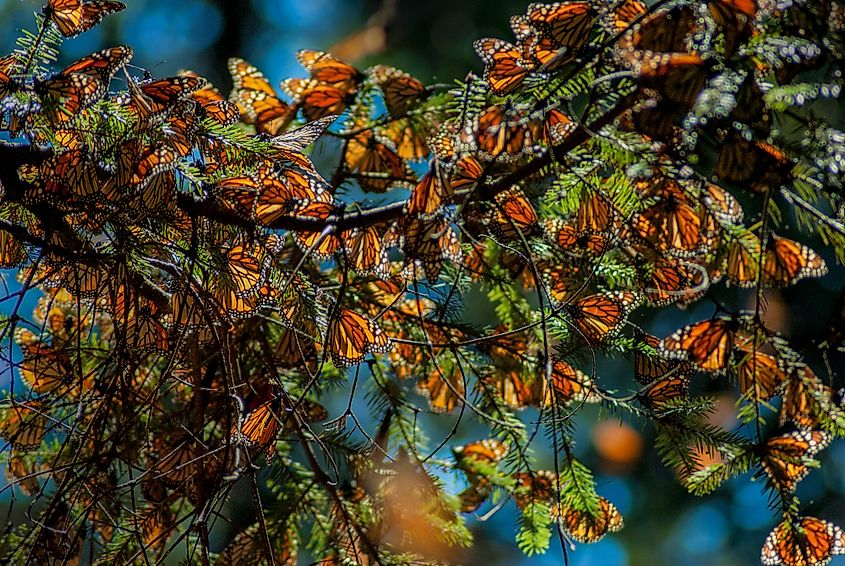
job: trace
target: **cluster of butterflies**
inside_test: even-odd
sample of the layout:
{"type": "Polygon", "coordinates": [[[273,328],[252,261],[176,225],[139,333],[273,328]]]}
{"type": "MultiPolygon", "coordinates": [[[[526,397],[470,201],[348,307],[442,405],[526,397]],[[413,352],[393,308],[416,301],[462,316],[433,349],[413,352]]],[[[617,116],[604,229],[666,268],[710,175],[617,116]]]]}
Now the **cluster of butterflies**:
{"type": "MultiPolygon", "coordinates": [[[[329,415],[308,391],[292,392],[261,374],[274,371],[316,382],[328,360],[343,370],[377,356],[398,379],[412,379],[435,412],[450,412],[471,400],[464,359],[481,360],[474,391],[497,398],[508,408],[545,410],[600,402],[609,395],[598,379],[557,354],[546,363],[536,334],[502,325],[480,339],[472,328],[454,323],[429,292],[444,272],[486,283],[519,281],[549,303],[577,349],[607,347],[622,334],[634,309],[693,303],[720,281],[742,288],[784,287],[827,274],[826,262],[813,249],[782,235],[745,227],[743,208],[730,191],[679,169],[677,120],[690,112],[715,67],[695,50],[703,15],[718,24],[725,59],[754,33],[757,3],[744,0],[712,0],[699,7],[680,5],[651,12],[639,0],[625,0],[610,7],[579,1],[534,4],[510,21],[516,42],[487,38],[474,43],[484,65],[483,79],[468,82],[468,90],[481,86],[484,103],[460,113],[439,111],[433,90],[402,70],[380,65],[362,71],[324,51],[303,50],[296,54],[308,77],[283,80],[280,94],[259,69],[239,57],[228,61],[234,87],[228,97],[191,70],[166,79],[134,79],[125,71],[133,51],[124,45],[98,51],[49,76],[30,76],[30,62],[19,53],[0,59],[0,90],[10,131],[49,151],[16,171],[24,188],[9,185],[0,218],[30,233],[28,243],[0,229],[0,268],[21,267],[19,280],[46,290],[30,328],[17,328],[14,338],[23,355],[18,369],[33,398],[7,408],[0,430],[15,451],[7,472],[34,494],[40,487],[32,454],[55,427],[45,401],[54,398],[74,406],[85,396],[110,399],[117,382],[131,385],[127,403],[156,394],[153,375],[163,364],[178,383],[201,383],[192,364],[222,343],[252,345],[267,319],[266,348],[243,347],[238,367],[250,368],[234,387],[237,419],[227,401],[202,399],[190,387],[174,386],[177,407],[203,406],[204,416],[221,424],[226,446],[199,440],[199,434],[162,435],[144,455],[143,495],[151,502],[168,502],[182,491],[196,508],[210,501],[220,476],[236,473],[238,458],[273,457],[278,437],[297,434],[329,415]],[[537,194],[551,192],[550,179],[581,163],[557,163],[511,183],[510,175],[556,148],[583,143],[588,133],[559,103],[523,104],[503,95],[578,67],[601,41],[609,41],[613,64],[638,84],[616,125],[662,152],[650,169],[624,179],[637,204],[624,203],[609,187],[623,181],[598,166],[582,176],[576,206],[544,219],[537,194]],[[352,184],[374,197],[389,191],[410,191],[399,212],[368,222],[342,194],[352,184]],[[326,179],[305,152],[319,139],[339,143],[341,157],[334,178],[326,179]],[[610,260],[637,273],[629,288],[604,279],[599,265],[610,260]],[[129,90],[114,95],[109,87],[123,70],[129,90]],[[385,112],[373,117],[372,93],[380,95],[385,112]],[[117,376],[112,354],[132,362],[117,376]],[[409,164],[430,158],[420,179],[409,164]],[[44,209],[56,214],[56,228],[43,222],[44,209]],[[93,336],[97,346],[80,350],[79,343],[93,336]]],[[[660,338],[634,331],[636,400],[655,417],[668,421],[697,373],[734,378],[746,399],[761,404],[780,396],[779,425],[796,429],[749,447],[771,487],[787,497],[807,474],[814,456],[832,440],[820,423],[834,407],[833,392],[780,340],[743,313],[721,313],[660,338]]],[[[600,497],[594,514],[558,499],[559,479],[549,472],[520,473],[497,484],[492,478],[508,447],[488,439],[456,449],[456,466],[466,473],[469,486],[460,496],[464,512],[476,511],[497,486],[508,488],[520,509],[533,501],[547,503],[569,536],[592,543],[623,526],[614,504],[600,497]]],[[[739,85],[731,123],[745,123],[756,137],[729,126],[721,131],[713,176],[758,193],[790,179],[792,163],[782,150],[762,140],[772,121],[753,76],[739,85]]],[[[841,529],[819,518],[789,516],[767,539],[762,556],[766,564],[818,563],[845,550],[841,529]]],[[[106,0],[50,0],[43,23],[72,38],[125,6],[106,0]]],[[[226,391],[230,385],[209,369],[201,391],[226,391]]],[[[165,531],[149,528],[144,536],[163,543],[165,531]]],[[[92,403],[84,418],[92,418],[104,404],[92,403]]],[[[173,522],[150,515],[150,526],[173,522]]]]}
{"type": "Polygon", "coordinates": [[[495,487],[507,488],[520,510],[532,503],[546,503],[550,508],[552,517],[559,522],[560,526],[572,540],[583,543],[594,543],[603,539],[607,534],[619,531],[624,525],[623,517],[614,504],[602,496],[597,496],[594,512],[558,498],[555,494],[566,491],[565,482],[553,472],[545,470],[519,472],[510,476],[496,473],[497,466],[508,456],[508,444],[496,439],[485,439],[453,448],[457,468],[466,475],[469,486],[458,495],[463,512],[475,512],[491,495],[495,487]],[[498,486],[490,480],[494,477],[500,482],[498,486]]]}

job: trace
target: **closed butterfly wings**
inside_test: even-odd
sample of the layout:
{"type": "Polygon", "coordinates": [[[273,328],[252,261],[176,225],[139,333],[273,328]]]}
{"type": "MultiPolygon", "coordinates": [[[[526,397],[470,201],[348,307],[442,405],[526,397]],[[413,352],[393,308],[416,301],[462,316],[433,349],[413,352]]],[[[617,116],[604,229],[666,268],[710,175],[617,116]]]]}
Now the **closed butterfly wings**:
{"type": "Polygon", "coordinates": [[[840,527],[831,522],[814,517],[807,516],[785,520],[776,526],[768,535],[761,552],[761,562],[766,566],[822,566],[829,563],[835,555],[845,554],[845,535],[840,527]]]}
{"type": "Polygon", "coordinates": [[[760,448],[762,469],[768,477],[771,483],[776,489],[789,492],[793,491],[797,483],[803,479],[809,473],[810,469],[807,464],[817,453],[827,446],[831,439],[827,433],[819,430],[809,430],[789,433],[769,439],[760,448]]]}
{"type": "Polygon", "coordinates": [[[492,492],[492,485],[485,473],[496,468],[508,453],[508,446],[497,439],[486,439],[453,448],[457,467],[466,473],[470,484],[458,497],[461,502],[461,511],[466,512],[473,512],[479,508],[492,492]]]}
{"type": "Polygon", "coordinates": [[[229,100],[238,106],[242,118],[246,123],[255,125],[257,131],[271,135],[275,135],[282,131],[293,118],[294,110],[279,98],[272,86],[260,70],[241,58],[230,58],[228,64],[229,71],[233,81],[233,88],[229,100]]]}
{"type": "Polygon", "coordinates": [[[346,367],[358,364],[363,361],[368,353],[383,353],[388,351],[391,347],[390,339],[384,331],[373,321],[349,309],[340,308],[329,325],[327,349],[334,364],[339,367],[346,367]]]}
{"type": "Polygon", "coordinates": [[[601,344],[618,331],[632,309],[637,306],[639,299],[638,295],[629,291],[616,291],[607,293],[600,293],[588,296],[568,304],[564,305],[564,311],[568,313],[575,326],[575,333],[592,345],[601,344]]]}

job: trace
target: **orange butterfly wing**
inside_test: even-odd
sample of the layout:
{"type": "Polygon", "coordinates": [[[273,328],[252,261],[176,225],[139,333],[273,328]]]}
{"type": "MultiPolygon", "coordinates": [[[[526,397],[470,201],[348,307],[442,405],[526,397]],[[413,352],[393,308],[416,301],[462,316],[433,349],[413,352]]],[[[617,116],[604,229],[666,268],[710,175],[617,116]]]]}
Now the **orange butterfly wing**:
{"type": "Polygon", "coordinates": [[[349,309],[341,308],[333,319],[329,327],[328,349],[334,364],[338,367],[346,367],[358,364],[363,361],[367,353],[380,353],[388,351],[391,347],[391,343],[386,333],[373,321],[364,317],[349,309]]]}
{"type": "Polygon", "coordinates": [[[699,322],[682,328],[661,341],[659,349],[661,353],[669,358],[687,360],[700,370],[710,373],[721,373],[726,369],[734,342],[734,336],[737,325],[733,319],[717,318],[699,322]]]}
{"type": "Polygon", "coordinates": [[[794,526],[787,521],[783,521],[769,533],[761,551],[761,563],[766,566],[820,566],[829,562],[834,555],[845,554],[845,535],[840,527],[828,521],[813,517],[799,517],[794,526]]]}
{"type": "Polygon", "coordinates": [[[474,49],[481,58],[485,66],[484,75],[494,93],[499,94],[504,94],[518,87],[531,70],[530,65],[522,59],[523,52],[515,46],[503,40],[492,38],[484,38],[473,43],[474,49]]]}

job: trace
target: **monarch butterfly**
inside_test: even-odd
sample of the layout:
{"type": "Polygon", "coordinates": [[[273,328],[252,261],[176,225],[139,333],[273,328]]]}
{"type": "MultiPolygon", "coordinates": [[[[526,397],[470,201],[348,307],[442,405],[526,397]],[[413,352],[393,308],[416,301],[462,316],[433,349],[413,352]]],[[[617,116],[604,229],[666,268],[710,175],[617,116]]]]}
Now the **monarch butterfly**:
{"type": "Polygon", "coordinates": [[[630,311],[637,305],[639,298],[635,293],[628,291],[614,291],[607,293],[599,293],[585,297],[563,307],[572,319],[580,335],[590,344],[598,344],[603,342],[618,331],[630,311]]]}
{"type": "Polygon", "coordinates": [[[271,225],[281,217],[292,213],[297,209],[308,203],[329,203],[332,195],[327,191],[325,181],[317,175],[298,168],[286,167],[280,171],[273,167],[261,165],[256,174],[259,192],[254,201],[253,214],[257,221],[264,225],[271,225]]]}
{"type": "Polygon", "coordinates": [[[819,415],[824,414],[825,407],[829,407],[832,396],[832,392],[829,387],[825,386],[810,368],[804,365],[787,369],[788,378],[787,385],[782,395],[783,400],[779,414],[779,423],[782,427],[788,422],[793,423],[799,430],[812,430],[819,427],[819,415]]]}
{"type": "Polygon", "coordinates": [[[88,200],[101,193],[101,187],[95,166],[82,150],[69,150],[55,154],[42,163],[34,179],[34,187],[27,190],[24,196],[25,202],[41,202],[45,201],[59,204],[64,201],[77,199],[88,200]]]}
{"type": "Polygon", "coordinates": [[[0,101],[1,101],[16,90],[19,86],[17,82],[11,77],[12,69],[16,66],[17,62],[16,56],[13,54],[0,58],[0,101]]]}
{"type": "Polygon", "coordinates": [[[787,519],[780,523],[769,533],[761,550],[761,562],[766,566],[822,566],[828,563],[834,555],[845,554],[845,533],[836,525],[828,521],[814,517],[807,516],[787,519]]]}
{"type": "Polygon", "coordinates": [[[828,270],[824,261],[816,252],[800,243],[790,239],[771,234],[767,242],[763,263],[763,275],[766,282],[779,286],[786,286],[794,284],[801,279],[807,277],[815,278],[824,276],[828,270]]]}
{"type": "Polygon", "coordinates": [[[20,347],[23,352],[23,359],[20,366],[20,375],[36,393],[48,393],[64,386],[72,375],[71,361],[66,351],[53,347],[28,330],[22,328],[15,331],[15,341],[20,347]]]}
{"type": "Polygon", "coordinates": [[[179,155],[175,150],[162,144],[143,149],[140,158],[134,166],[132,175],[128,183],[133,186],[135,190],[141,191],[158,175],[164,172],[174,170],[176,166],[179,155]]]}
{"type": "Polygon", "coordinates": [[[530,122],[525,122],[521,113],[508,105],[502,104],[497,104],[489,107],[467,125],[460,135],[460,142],[470,151],[476,151],[479,157],[488,160],[495,160],[501,157],[507,160],[513,159],[523,154],[529,154],[538,150],[535,142],[538,138],[538,127],[530,122]]]}
{"type": "Polygon", "coordinates": [[[641,333],[636,333],[635,340],[636,349],[634,356],[634,377],[640,384],[647,385],[673,371],[677,368],[682,373],[690,373],[689,363],[664,358],[659,352],[660,339],[654,335],[641,333]]]}
{"type": "Polygon", "coordinates": [[[636,396],[637,400],[645,406],[656,411],[661,411],[670,403],[676,399],[683,399],[687,397],[691,379],[690,372],[679,366],[674,366],[661,376],[653,380],[642,390],[636,396]]]}
{"type": "Polygon", "coordinates": [[[620,33],[626,31],[632,23],[646,13],[648,9],[647,5],[640,0],[625,0],[614,9],[610,15],[612,22],[612,28],[616,33],[620,33]]]}
{"type": "Polygon", "coordinates": [[[295,426],[294,408],[305,422],[324,420],[327,416],[327,411],[319,404],[306,400],[302,400],[292,405],[281,397],[277,397],[264,402],[248,414],[240,426],[234,425],[230,433],[236,440],[250,446],[256,447],[259,452],[267,451],[268,460],[275,452],[274,443],[277,435],[281,429],[295,426]]]}
{"type": "Polygon", "coordinates": [[[360,274],[373,274],[380,278],[389,278],[389,259],[387,247],[382,244],[382,235],[376,225],[362,228],[357,228],[344,233],[342,238],[344,250],[353,270],[360,274]]]}
{"type": "Polygon", "coordinates": [[[341,114],[355,99],[355,93],[346,91],[338,87],[323,83],[314,79],[299,79],[289,78],[282,82],[281,87],[293,100],[292,107],[302,110],[304,116],[308,121],[316,120],[331,115],[341,114]]]}
{"type": "Polygon", "coordinates": [[[557,219],[549,219],[546,224],[546,231],[550,238],[554,242],[569,255],[576,257],[582,257],[586,255],[598,257],[609,248],[610,242],[604,233],[596,233],[591,230],[578,230],[574,224],[557,219]]]}
{"type": "Polygon", "coordinates": [[[572,59],[572,54],[566,48],[562,48],[551,38],[545,36],[532,25],[528,17],[524,15],[510,17],[510,27],[517,41],[517,46],[520,51],[523,64],[531,70],[546,71],[554,70],[572,59]]]}
{"type": "Polygon", "coordinates": [[[190,77],[194,77],[205,81],[205,86],[191,93],[189,97],[199,105],[199,114],[210,118],[222,126],[232,125],[238,122],[240,116],[240,112],[236,104],[225,99],[217,88],[212,85],[209,81],[193,71],[189,70],[179,70],[179,76],[190,77]]]}
{"type": "Polygon", "coordinates": [[[473,157],[469,155],[464,155],[456,162],[452,171],[448,178],[449,184],[451,191],[455,191],[469,188],[476,184],[478,180],[483,174],[484,170],[479,162],[473,157]]]}
{"type": "Polygon", "coordinates": [[[275,91],[261,71],[241,58],[230,58],[228,62],[228,68],[233,81],[233,88],[229,100],[237,105],[244,121],[249,124],[254,124],[258,132],[275,135],[282,131],[293,118],[294,112],[290,106],[279,99],[275,91]]]}
{"type": "Polygon", "coordinates": [[[98,92],[98,97],[102,97],[106,93],[108,85],[116,71],[128,63],[134,53],[129,46],[120,45],[118,46],[104,49],[85,56],[64,68],[58,75],[63,76],[68,76],[72,74],[82,74],[98,80],[102,89],[98,92]]]}
{"type": "Polygon", "coordinates": [[[144,83],[138,83],[130,82],[128,96],[121,97],[118,101],[124,105],[127,111],[133,115],[137,122],[137,128],[142,131],[146,130],[163,121],[180,102],[196,91],[205,86],[205,80],[199,77],[177,76],[144,83]]]}
{"type": "Polygon", "coordinates": [[[112,322],[115,327],[114,334],[128,347],[141,351],[166,352],[169,348],[169,339],[168,332],[156,317],[158,310],[155,305],[139,297],[125,286],[121,285],[114,294],[111,304],[112,312],[112,322]]]}
{"type": "MultiPolygon", "coordinates": [[[[701,59],[698,55],[688,52],[686,37],[692,28],[693,15],[688,6],[649,14],[631,28],[624,20],[616,22],[617,28],[621,23],[627,31],[618,42],[617,57],[622,64],[632,69],[641,76],[652,77],[664,75],[671,69],[686,65],[701,65],[701,59]]],[[[634,18],[640,15],[628,14],[634,18]]]]}
{"type": "Polygon", "coordinates": [[[33,496],[41,490],[42,486],[38,479],[40,471],[36,460],[30,459],[26,459],[19,453],[13,450],[10,454],[6,469],[6,476],[9,485],[14,485],[20,488],[23,493],[28,496],[33,496]]]}
{"type": "MultiPolygon", "coordinates": [[[[425,375],[419,378],[416,383],[416,391],[429,399],[429,404],[434,411],[440,413],[451,413],[465,395],[464,381],[458,368],[453,364],[440,364],[425,375]]],[[[421,351],[417,361],[422,362],[424,358],[421,351]]],[[[411,374],[416,371],[416,367],[410,366],[411,374]]]]}
{"type": "Polygon", "coordinates": [[[172,115],[168,117],[163,125],[162,130],[165,135],[165,141],[181,158],[190,155],[194,151],[195,137],[198,129],[196,114],[197,104],[191,101],[185,101],[178,106],[174,111],[172,115]]]}
{"type": "Polygon", "coordinates": [[[317,171],[309,158],[301,153],[305,148],[314,143],[338,116],[331,115],[305,124],[297,128],[279,134],[269,140],[271,145],[267,158],[275,161],[277,167],[286,162],[317,176],[317,171]]]}
{"type": "Polygon", "coordinates": [[[229,280],[221,278],[215,280],[209,284],[211,294],[218,309],[219,315],[228,316],[234,319],[239,319],[248,317],[255,313],[260,306],[258,298],[255,295],[243,296],[229,280]]]}
{"type": "Polygon", "coordinates": [[[359,82],[364,79],[364,75],[354,67],[341,61],[325,51],[303,49],[297,52],[297,59],[300,63],[309,73],[311,79],[348,92],[354,92],[359,82]]]}
{"type": "Polygon", "coordinates": [[[346,165],[350,170],[358,173],[357,179],[363,190],[382,193],[392,186],[407,186],[409,182],[415,178],[405,161],[386,145],[377,140],[373,131],[368,129],[361,132],[349,140],[346,147],[345,158],[346,165]]]}
{"type": "Polygon", "coordinates": [[[520,365],[521,357],[508,355],[507,357],[494,357],[494,362],[497,370],[485,378],[485,382],[489,383],[496,391],[504,403],[510,407],[520,409],[534,405],[539,406],[543,400],[543,380],[539,377],[530,374],[526,375],[526,366],[520,365]]]}
{"type": "Polygon", "coordinates": [[[545,391],[541,401],[545,406],[562,405],[579,402],[585,402],[589,403],[598,402],[600,398],[590,377],[586,374],[563,360],[558,359],[553,362],[549,383],[542,380],[545,391]]]}
{"type": "Polygon", "coordinates": [[[495,439],[486,439],[453,448],[457,467],[465,472],[471,485],[459,495],[462,512],[474,512],[489,496],[492,490],[492,485],[484,472],[488,473],[493,469],[504,459],[508,452],[507,444],[495,439]]]}
{"type": "Polygon", "coordinates": [[[281,334],[274,350],[274,360],[282,369],[292,369],[304,367],[309,371],[314,371],[317,366],[317,359],[316,350],[313,340],[306,336],[296,329],[286,329],[282,330],[281,334]]]}
{"type": "Polygon", "coordinates": [[[400,118],[406,115],[408,111],[418,105],[427,95],[426,87],[422,82],[402,70],[382,65],[375,65],[368,70],[369,77],[382,91],[385,105],[389,114],[393,118],[400,118]]]}
{"type": "Polygon", "coordinates": [[[64,37],[73,37],[90,29],[99,23],[106,15],[124,10],[126,6],[121,2],[109,0],[49,0],[47,5],[43,9],[45,17],[54,23],[64,37]]]}
{"type": "Polygon", "coordinates": [[[556,486],[561,484],[554,472],[546,470],[539,470],[532,472],[519,472],[513,476],[516,481],[516,487],[513,493],[514,500],[519,509],[524,509],[529,503],[536,502],[547,502],[553,500],[555,494],[556,486]]]}
{"type": "MultiPolygon", "coordinates": [[[[585,2],[557,2],[550,4],[530,4],[526,13],[527,18],[533,27],[544,37],[549,39],[557,49],[563,49],[567,61],[571,60],[587,41],[594,14],[591,3],[585,2]]],[[[548,65],[549,61],[543,61],[543,64],[548,65]]]]}
{"type": "Polygon", "coordinates": [[[452,185],[440,181],[436,167],[433,163],[411,192],[406,208],[407,214],[422,217],[431,217],[442,211],[443,207],[450,203],[452,195],[452,185]]]}
{"type": "Polygon", "coordinates": [[[516,240],[520,234],[529,234],[538,221],[538,216],[532,204],[518,186],[514,186],[496,195],[495,200],[496,204],[492,221],[494,234],[505,240],[516,240]]]}
{"type": "Polygon", "coordinates": [[[734,135],[723,143],[713,169],[713,174],[723,180],[739,184],[757,192],[763,192],[769,187],[776,187],[789,181],[791,174],[792,164],[790,159],[782,150],[771,144],[757,140],[747,141],[738,134],[734,135]]]}
{"type": "Polygon", "coordinates": [[[632,218],[631,223],[634,235],[649,242],[661,253],[685,257],[689,257],[712,248],[716,243],[713,235],[708,234],[705,220],[678,183],[668,178],[664,178],[655,182],[647,181],[640,183],[640,193],[644,199],[657,198],[655,202],[632,218]]]}
{"type": "Polygon", "coordinates": [[[516,46],[504,40],[493,38],[484,38],[474,42],[473,47],[485,65],[484,76],[494,93],[499,95],[508,93],[518,87],[533,69],[533,65],[523,60],[523,50],[516,46]]]}
{"type": "Polygon", "coordinates": [[[44,105],[44,114],[53,123],[61,125],[71,121],[78,117],[82,111],[93,105],[101,98],[104,91],[99,80],[89,75],[75,73],[67,75],[59,75],[43,80],[36,81],[34,85],[34,91],[44,105]]]}
{"type": "Polygon", "coordinates": [[[224,263],[225,267],[219,270],[221,277],[227,279],[230,285],[234,287],[236,293],[245,297],[254,293],[260,286],[264,278],[264,265],[261,256],[261,247],[257,245],[253,246],[248,246],[244,244],[237,244],[230,247],[225,253],[224,263]]]}
{"type": "Polygon", "coordinates": [[[4,417],[0,426],[0,435],[8,439],[14,449],[25,452],[36,450],[40,447],[46,431],[47,418],[41,407],[34,403],[28,404],[17,403],[7,408],[4,412],[4,417]]]}
{"type": "Polygon", "coordinates": [[[595,515],[589,512],[567,507],[563,507],[561,512],[559,506],[553,506],[552,514],[558,513],[560,523],[572,539],[584,543],[595,543],[602,539],[606,534],[619,531],[623,526],[623,517],[612,503],[604,497],[599,496],[598,503],[598,511],[595,515]]]}
{"type": "Polygon", "coordinates": [[[663,306],[680,301],[690,302],[705,292],[703,268],[698,268],[692,263],[677,261],[668,258],[660,257],[653,264],[640,268],[644,275],[642,292],[649,303],[656,306],[663,306]]]}
{"type": "Polygon", "coordinates": [[[388,124],[378,127],[375,131],[376,138],[390,147],[400,158],[408,160],[420,160],[430,155],[430,148],[426,137],[429,126],[425,121],[424,116],[408,116],[398,119],[392,119],[388,124]]]}
{"type": "Polygon", "coordinates": [[[14,237],[11,233],[5,230],[0,230],[0,269],[8,269],[20,266],[28,257],[27,253],[25,249],[18,239],[14,237]]]}
{"type": "Polygon", "coordinates": [[[401,221],[404,237],[402,249],[407,261],[420,260],[426,276],[431,280],[436,280],[442,268],[443,262],[447,260],[457,263],[463,262],[463,253],[458,236],[446,218],[442,216],[436,216],[430,219],[407,216],[401,221]]]}
{"type": "Polygon", "coordinates": [[[731,284],[744,288],[756,286],[758,279],[761,247],[759,238],[753,234],[745,234],[733,239],[729,245],[726,268],[727,281],[731,284]]]}
{"type": "Polygon", "coordinates": [[[614,239],[621,226],[620,214],[609,199],[603,194],[590,193],[582,199],[576,212],[574,220],[574,226],[577,233],[591,235],[600,234],[610,240],[614,239]]]}
{"type": "Polygon", "coordinates": [[[743,218],[743,210],[740,204],[732,194],[723,188],[711,183],[705,183],[703,190],[703,201],[711,214],[717,218],[720,222],[732,224],[737,224],[741,222],[743,218]]]}
{"type": "Polygon", "coordinates": [[[783,383],[787,381],[788,376],[775,357],[766,353],[757,350],[750,339],[738,339],[736,345],[740,353],[740,359],[736,367],[737,375],[740,391],[756,402],[771,399],[778,391],[783,383]]]}
{"type": "Polygon", "coordinates": [[[811,471],[806,462],[830,443],[830,436],[821,430],[812,431],[797,431],[771,438],[760,447],[760,458],[762,470],[766,473],[774,486],[781,491],[792,492],[797,484],[811,471]]]}
{"type": "Polygon", "coordinates": [[[544,136],[547,144],[554,146],[559,145],[573,133],[578,125],[570,119],[565,113],[558,109],[552,109],[547,113],[544,123],[544,136]]]}
{"type": "Polygon", "coordinates": [[[391,349],[391,341],[385,332],[373,321],[364,317],[349,309],[340,308],[331,321],[328,331],[328,349],[333,363],[338,367],[346,367],[355,365],[363,361],[367,353],[384,353],[391,349]]]}
{"type": "Polygon", "coordinates": [[[736,331],[739,327],[738,320],[732,318],[715,318],[695,323],[680,329],[662,340],[659,346],[659,350],[662,355],[672,359],[688,360],[692,365],[702,371],[709,373],[722,373],[727,367],[734,342],[736,331]]]}
{"type": "Polygon", "coordinates": [[[97,80],[98,91],[93,96],[99,101],[107,92],[110,81],[117,70],[127,64],[133,55],[133,51],[130,47],[122,45],[101,50],[84,57],[69,65],[58,74],[62,76],[68,76],[72,74],[82,74],[97,80]]]}
{"type": "MultiPolygon", "coordinates": [[[[299,231],[295,233],[296,241],[300,248],[324,259],[329,257],[342,247],[342,240],[333,232],[299,231]]],[[[303,203],[292,211],[295,216],[316,218],[326,220],[337,212],[337,208],[331,203],[316,201],[303,203]]]]}

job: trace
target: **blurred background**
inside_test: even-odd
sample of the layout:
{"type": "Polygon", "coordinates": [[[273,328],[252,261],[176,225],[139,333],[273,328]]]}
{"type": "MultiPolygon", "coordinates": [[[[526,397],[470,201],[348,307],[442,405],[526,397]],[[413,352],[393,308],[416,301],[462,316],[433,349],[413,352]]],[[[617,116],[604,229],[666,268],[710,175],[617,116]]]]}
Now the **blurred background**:
{"type": "MultiPolygon", "coordinates": [[[[133,63],[161,78],[188,67],[210,79],[225,95],[232,88],[225,62],[232,55],[245,58],[262,70],[275,86],[284,78],[305,75],[294,56],[298,48],[327,49],[362,68],[377,62],[400,67],[428,83],[448,83],[482,67],[470,44],[481,36],[509,37],[508,16],[523,12],[528,3],[497,0],[311,0],[124,0],[129,6],[123,13],[107,17],[102,25],[64,44],[61,65],[103,47],[125,42],[135,50],[133,63]]],[[[644,422],[621,421],[591,407],[577,415],[577,455],[597,473],[599,492],[616,504],[626,520],[624,530],[594,545],[579,545],[568,557],[573,566],[677,565],[726,566],[759,563],[760,546],[775,523],[762,482],[738,477],[708,499],[690,497],[653,453],[651,432],[644,422]]],[[[828,254],[824,255],[833,274],[821,281],[805,281],[783,293],[769,295],[769,324],[792,327],[792,336],[805,345],[824,339],[835,314],[838,299],[836,284],[844,275],[828,254]],[[795,313],[819,314],[793,319],[795,313]]],[[[497,564],[561,564],[563,552],[555,539],[548,554],[532,558],[522,557],[512,540],[516,529],[516,508],[511,502],[484,521],[470,520],[478,542],[473,552],[455,552],[455,562],[497,564]]],[[[800,484],[799,495],[808,507],[805,511],[845,525],[845,443],[837,442],[824,453],[824,471],[813,473],[800,484]]],[[[12,51],[20,29],[34,30],[34,15],[41,7],[35,0],[0,0],[0,55],[12,51]]],[[[711,316],[712,304],[699,304],[688,310],[666,311],[657,319],[646,313],[633,320],[661,337],[684,324],[711,316]]],[[[632,385],[630,365],[626,361],[604,360],[596,367],[602,383],[626,394],[632,385]]],[[[719,399],[713,422],[732,429],[735,399],[723,383],[704,382],[697,388],[719,399]]],[[[453,419],[439,418],[426,421],[433,443],[447,435],[453,419]]],[[[233,497],[231,514],[244,513],[242,524],[251,523],[251,503],[248,494],[233,497]]],[[[535,449],[541,464],[551,468],[553,455],[541,433],[535,449]]],[[[217,525],[212,549],[220,550],[234,534],[227,525],[217,525]]],[[[740,305],[752,297],[740,291],[720,289],[719,300],[740,305]]],[[[459,444],[478,439],[484,432],[470,423],[451,443],[459,444]]],[[[493,312],[480,313],[473,322],[495,324],[493,312]]],[[[456,478],[443,477],[449,487],[458,492],[462,487],[456,478]]],[[[821,360],[810,360],[819,375],[826,378],[821,360]]],[[[363,398],[356,406],[358,415],[367,414],[363,398]]],[[[340,394],[335,415],[346,405],[340,394]]],[[[377,418],[370,420],[371,431],[378,427],[377,418]]],[[[528,411],[522,414],[529,421],[536,417],[528,411]]],[[[840,556],[833,563],[845,564],[840,556]]]]}

